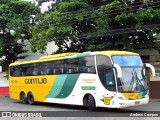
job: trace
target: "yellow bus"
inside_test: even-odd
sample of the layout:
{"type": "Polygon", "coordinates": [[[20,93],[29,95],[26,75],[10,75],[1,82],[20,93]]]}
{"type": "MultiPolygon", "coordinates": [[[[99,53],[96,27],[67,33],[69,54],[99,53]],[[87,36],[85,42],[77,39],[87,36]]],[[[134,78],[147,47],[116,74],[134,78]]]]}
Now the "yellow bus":
{"type": "Polygon", "coordinates": [[[131,52],[123,51],[96,51],[98,52],[70,53],[66,53],[58,54],[42,57],[40,59],[36,60],[20,62],[15,62],[9,65],[9,90],[10,98],[20,100],[24,103],[34,104],[36,102],[44,102],[64,104],[81,105],[88,106],[91,111],[98,107],[117,108],[121,108],[138,105],[147,104],[149,101],[147,79],[145,71],[145,67],[149,67],[154,77],[155,71],[153,66],[149,64],[143,64],[139,54],[131,52]]]}

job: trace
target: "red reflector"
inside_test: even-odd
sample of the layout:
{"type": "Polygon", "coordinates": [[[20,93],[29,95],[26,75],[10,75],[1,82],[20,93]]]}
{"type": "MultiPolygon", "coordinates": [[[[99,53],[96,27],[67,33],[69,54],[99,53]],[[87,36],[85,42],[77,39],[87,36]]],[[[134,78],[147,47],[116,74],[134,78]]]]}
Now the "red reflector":
{"type": "Polygon", "coordinates": [[[140,104],[140,101],[136,101],[135,104],[140,104]]]}

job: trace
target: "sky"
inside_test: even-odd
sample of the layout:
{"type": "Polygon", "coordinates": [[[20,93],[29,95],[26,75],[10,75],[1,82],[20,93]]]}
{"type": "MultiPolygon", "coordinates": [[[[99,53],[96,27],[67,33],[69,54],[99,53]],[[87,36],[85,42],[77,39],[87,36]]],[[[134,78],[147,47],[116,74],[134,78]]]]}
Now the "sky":
{"type": "MultiPolygon", "coordinates": [[[[43,3],[41,7],[40,7],[42,12],[46,11],[47,9],[48,11],[48,6],[52,5],[50,4],[54,2],[52,1],[50,1],[48,2],[43,3]]],[[[30,1],[35,2],[35,0],[24,0],[26,1],[30,1]]]]}
{"type": "MultiPolygon", "coordinates": [[[[56,51],[58,48],[55,44],[55,42],[49,42],[47,45],[46,54],[49,55],[56,51]],[[54,46],[54,47],[53,48],[53,46],[54,46]]],[[[43,12],[47,10],[48,10],[48,6],[52,4],[50,3],[54,3],[52,2],[56,0],[51,0],[51,1],[43,3],[41,7],[41,11],[43,12]]],[[[25,59],[38,59],[39,58],[34,58],[32,57],[36,55],[35,54],[33,55],[29,55],[29,57],[25,59]],[[30,57],[31,57],[32,58],[30,58],[30,57]]],[[[24,0],[26,1],[30,1],[35,2],[35,0],[24,0]]],[[[32,53],[30,50],[28,54],[32,54],[32,53]]],[[[38,55],[35,57],[40,57],[38,55]]],[[[28,47],[28,49],[29,49],[29,48],[28,47]]],[[[40,53],[40,55],[41,55],[41,54],[40,53]]]]}

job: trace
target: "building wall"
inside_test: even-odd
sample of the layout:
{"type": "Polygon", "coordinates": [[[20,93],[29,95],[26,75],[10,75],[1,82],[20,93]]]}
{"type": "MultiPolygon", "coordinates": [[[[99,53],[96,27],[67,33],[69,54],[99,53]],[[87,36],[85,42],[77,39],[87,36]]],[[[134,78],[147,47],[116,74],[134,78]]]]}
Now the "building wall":
{"type": "Polygon", "coordinates": [[[142,58],[144,58],[144,62],[154,63],[154,62],[157,62],[160,61],[160,55],[159,53],[158,50],[141,49],[141,50],[137,50],[136,52],[138,52],[140,54],[140,56],[142,56],[142,58]],[[144,58],[145,56],[146,58],[144,58]],[[147,59],[148,58],[148,59],[147,59]]]}
{"type": "Polygon", "coordinates": [[[46,52],[45,50],[44,54],[40,53],[39,51],[35,53],[32,52],[30,48],[30,45],[28,41],[25,41],[25,43],[26,47],[23,48],[29,51],[23,54],[20,55],[24,55],[28,56],[24,59],[19,59],[19,61],[34,60],[41,58],[40,57],[49,55],[55,52],[58,48],[59,47],[55,45],[55,42],[49,42],[46,47],[46,52]]]}
{"type": "Polygon", "coordinates": [[[153,99],[160,99],[160,91],[159,93],[160,89],[160,81],[151,81],[150,84],[150,98],[153,99]]]}
{"type": "Polygon", "coordinates": [[[0,73],[0,95],[8,95],[9,94],[9,90],[8,85],[9,87],[8,81],[6,76],[5,78],[6,74],[7,73],[0,73]]]}
{"type": "Polygon", "coordinates": [[[156,71],[156,76],[154,77],[151,76],[151,81],[160,81],[160,55],[158,51],[159,50],[153,50],[145,49],[141,49],[143,50],[138,50],[135,52],[139,53],[144,63],[149,63],[153,65],[156,71]]]}
{"type": "Polygon", "coordinates": [[[150,79],[150,84],[149,82],[150,88],[149,86],[150,92],[150,99],[160,99],[160,91],[159,93],[160,89],[160,55],[158,51],[159,50],[151,50],[145,49],[141,50],[135,51],[139,53],[143,60],[143,62],[152,64],[154,67],[156,72],[156,76],[155,77],[151,76],[150,79]]]}

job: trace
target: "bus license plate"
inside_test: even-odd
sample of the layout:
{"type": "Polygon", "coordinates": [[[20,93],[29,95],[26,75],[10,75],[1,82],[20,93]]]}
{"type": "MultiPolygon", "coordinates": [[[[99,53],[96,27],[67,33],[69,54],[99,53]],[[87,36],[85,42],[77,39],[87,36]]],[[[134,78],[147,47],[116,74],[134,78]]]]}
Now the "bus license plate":
{"type": "Polygon", "coordinates": [[[136,101],[135,103],[136,105],[141,103],[139,102],[141,101],[136,101]]]}

